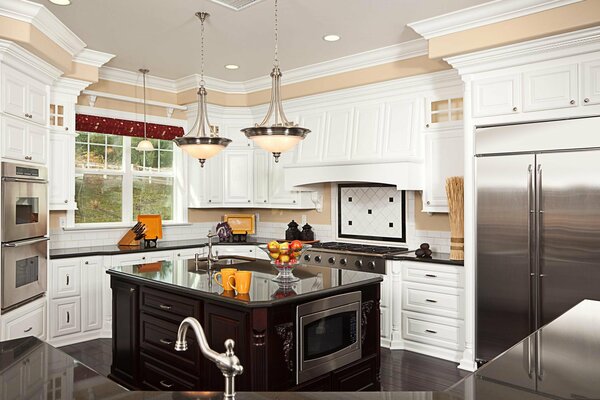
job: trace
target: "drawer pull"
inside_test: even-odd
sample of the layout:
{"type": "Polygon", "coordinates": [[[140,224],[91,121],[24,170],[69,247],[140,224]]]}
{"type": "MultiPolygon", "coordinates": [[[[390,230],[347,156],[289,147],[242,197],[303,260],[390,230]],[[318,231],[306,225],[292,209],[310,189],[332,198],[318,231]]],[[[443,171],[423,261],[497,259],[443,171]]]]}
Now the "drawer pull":
{"type": "Polygon", "coordinates": [[[426,329],[425,332],[431,333],[433,334],[437,334],[437,331],[431,330],[430,329],[426,329]]]}
{"type": "Polygon", "coordinates": [[[70,280],[69,274],[67,274],[66,277],[66,285],[69,286],[70,280]]]}
{"type": "Polygon", "coordinates": [[[158,340],[163,344],[168,345],[172,345],[173,343],[173,341],[169,339],[160,338],[162,339],[158,340]]]}
{"type": "Polygon", "coordinates": [[[171,388],[175,385],[173,384],[168,383],[164,380],[161,380],[160,383],[160,385],[166,388],[171,388]]]}
{"type": "Polygon", "coordinates": [[[70,321],[70,314],[67,310],[66,315],[67,318],[66,321],[68,324],[70,321]]]}
{"type": "Polygon", "coordinates": [[[30,327],[26,329],[22,332],[26,333],[31,331],[32,329],[32,327],[30,327]]]}
{"type": "Polygon", "coordinates": [[[169,310],[173,307],[171,305],[161,304],[160,303],[159,307],[164,310],[169,310]]]}
{"type": "Polygon", "coordinates": [[[431,299],[426,299],[426,302],[435,303],[437,303],[437,300],[431,299]]]}
{"type": "Polygon", "coordinates": [[[438,276],[434,274],[425,274],[426,277],[435,278],[438,276]]]}

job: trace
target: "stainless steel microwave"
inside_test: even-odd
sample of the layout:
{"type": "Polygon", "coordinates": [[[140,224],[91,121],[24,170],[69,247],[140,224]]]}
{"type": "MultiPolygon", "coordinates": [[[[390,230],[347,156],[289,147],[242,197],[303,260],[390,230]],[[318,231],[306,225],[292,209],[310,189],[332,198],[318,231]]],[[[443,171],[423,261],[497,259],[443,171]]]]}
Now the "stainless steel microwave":
{"type": "Polygon", "coordinates": [[[321,299],[298,306],[296,314],[296,353],[297,357],[296,380],[298,384],[334,370],[349,364],[360,359],[362,355],[361,339],[361,292],[357,291],[321,299]]]}

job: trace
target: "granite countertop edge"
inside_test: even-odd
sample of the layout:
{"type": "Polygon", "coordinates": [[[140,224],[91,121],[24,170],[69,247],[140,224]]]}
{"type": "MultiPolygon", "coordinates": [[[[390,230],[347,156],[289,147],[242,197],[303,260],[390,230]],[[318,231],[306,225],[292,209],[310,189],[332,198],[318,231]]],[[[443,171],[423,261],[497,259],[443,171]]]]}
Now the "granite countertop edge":
{"type": "Polygon", "coordinates": [[[456,266],[464,266],[464,260],[453,260],[449,258],[450,254],[448,253],[434,252],[430,258],[421,258],[416,256],[413,251],[409,253],[407,253],[392,255],[385,256],[386,261],[387,260],[412,261],[419,262],[431,263],[453,265],[456,266]]]}

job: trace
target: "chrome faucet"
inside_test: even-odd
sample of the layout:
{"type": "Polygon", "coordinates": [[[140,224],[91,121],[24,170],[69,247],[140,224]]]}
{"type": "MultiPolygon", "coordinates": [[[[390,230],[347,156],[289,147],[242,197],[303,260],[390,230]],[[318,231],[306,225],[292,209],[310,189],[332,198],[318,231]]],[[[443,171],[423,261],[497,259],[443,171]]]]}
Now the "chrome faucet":
{"type": "Polygon", "coordinates": [[[227,352],[220,354],[211,349],[208,344],[204,331],[199,321],[192,317],[187,317],[181,323],[178,330],[175,346],[175,351],[185,351],[188,349],[186,338],[188,327],[191,326],[194,331],[202,353],[205,357],[214,363],[221,371],[225,379],[225,386],[224,399],[235,399],[235,376],[243,374],[243,368],[233,350],[236,343],[231,339],[227,339],[224,343],[227,352]]]}
{"type": "Polygon", "coordinates": [[[213,255],[212,250],[212,238],[216,236],[217,236],[217,234],[212,232],[209,230],[208,235],[207,233],[208,243],[207,268],[209,272],[212,270],[213,263],[215,263],[219,261],[218,254],[218,250],[215,255],[213,255]]]}

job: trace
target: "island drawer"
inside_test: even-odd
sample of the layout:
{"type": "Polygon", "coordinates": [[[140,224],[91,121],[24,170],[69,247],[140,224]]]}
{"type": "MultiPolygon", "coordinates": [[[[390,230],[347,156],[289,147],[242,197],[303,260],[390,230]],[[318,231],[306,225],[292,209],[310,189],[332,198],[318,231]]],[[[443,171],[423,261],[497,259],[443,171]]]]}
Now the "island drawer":
{"type": "Polygon", "coordinates": [[[142,355],[140,368],[141,378],[141,385],[143,389],[157,390],[162,391],[191,391],[200,389],[199,379],[189,375],[183,371],[173,368],[166,364],[146,355],[142,355]]]}
{"type": "Polygon", "coordinates": [[[141,294],[141,310],[147,313],[151,313],[157,316],[171,320],[178,323],[186,317],[191,316],[196,318],[200,318],[200,302],[196,300],[159,290],[142,287],[141,294]]]}
{"type": "Polygon", "coordinates": [[[409,282],[404,282],[402,286],[402,306],[403,310],[426,313],[430,314],[459,319],[463,319],[464,300],[463,289],[433,285],[409,282]]]}
{"type": "Polygon", "coordinates": [[[419,283],[425,283],[435,285],[458,287],[464,287],[464,267],[460,266],[437,264],[422,262],[413,262],[408,261],[403,262],[402,275],[403,281],[407,281],[419,283]]]}
{"type": "Polygon", "coordinates": [[[174,347],[176,340],[179,325],[175,323],[171,323],[142,312],[140,315],[140,346],[144,352],[152,353],[157,357],[161,359],[169,360],[180,368],[188,371],[190,370],[199,371],[202,358],[199,352],[197,344],[192,330],[188,331],[187,337],[188,350],[184,352],[175,351],[174,347]]]}

